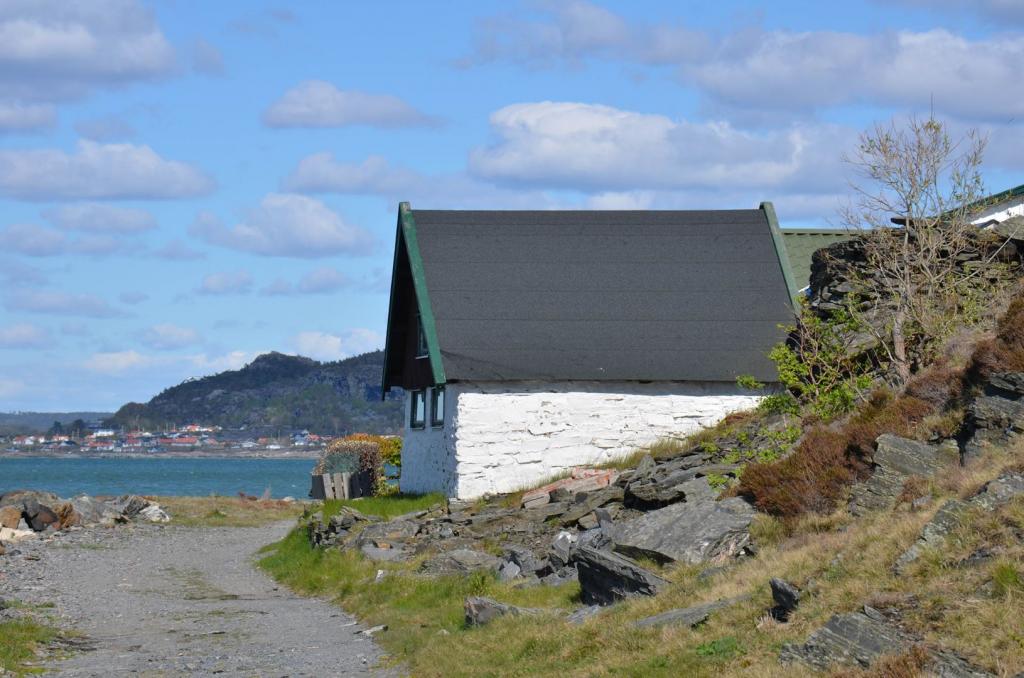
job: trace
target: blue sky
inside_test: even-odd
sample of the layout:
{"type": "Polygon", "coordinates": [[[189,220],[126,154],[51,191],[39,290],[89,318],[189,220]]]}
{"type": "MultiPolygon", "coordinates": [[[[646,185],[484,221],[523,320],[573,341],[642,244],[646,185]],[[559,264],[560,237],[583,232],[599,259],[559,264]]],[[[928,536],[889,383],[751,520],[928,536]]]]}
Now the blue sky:
{"type": "Polygon", "coordinates": [[[183,379],[238,367],[268,349],[334,360],[382,346],[397,204],[402,199],[424,208],[748,208],[772,199],[785,226],[827,225],[847,191],[848,169],[840,160],[866,126],[933,110],[958,134],[975,127],[990,137],[985,179],[992,191],[1024,183],[1020,74],[1024,69],[1024,4],[1017,0],[903,0],[833,3],[794,0],[770,2],[473,2],[289,3],[99,0],[0,0],[0,410],[114,409],[129,400],[143,401],[183,379]]]}

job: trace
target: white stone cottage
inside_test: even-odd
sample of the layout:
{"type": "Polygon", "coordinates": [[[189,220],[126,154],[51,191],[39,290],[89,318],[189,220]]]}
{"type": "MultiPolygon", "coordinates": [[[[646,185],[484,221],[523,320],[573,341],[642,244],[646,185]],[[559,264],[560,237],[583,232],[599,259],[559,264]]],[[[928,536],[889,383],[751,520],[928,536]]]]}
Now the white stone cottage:
{"type": "Polygon", "coordinates": [[[441,491],[460,499],[524,488],[573,466],[606,462],[665,436],[682,436],[717,422],[726,414],[753,406],[759,397],[736,386],[736,377],[747,374],[767,383],[778,379],[766,353],[784,335],[779,325],[791,322],[791,275],[771,203],[749,210],[697,211],[418,211],[403,202],[399,211],[382,387],[406,390],[406,420],[400,485],[403,492],[441,491]]]}

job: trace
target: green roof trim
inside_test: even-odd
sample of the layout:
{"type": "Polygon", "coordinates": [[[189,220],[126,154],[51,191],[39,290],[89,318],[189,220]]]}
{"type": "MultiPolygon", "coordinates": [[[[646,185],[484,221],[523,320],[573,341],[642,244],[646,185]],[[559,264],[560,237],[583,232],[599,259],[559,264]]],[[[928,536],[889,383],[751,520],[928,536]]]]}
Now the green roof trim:
{"type": "Polygon", "coordinates": [[[851,239],[854,235],[845,230],[794,230],[782,230],[789,266],[796,288],[794,294],[805,288],[809,282],[813,252],[835,243],[851,239]]]}
{"type": "Polygon", "coordinates": [[[976,208],[981,208],[993,206],[1012,198],[1024,196],[1024,184],[1005,190],[999,193],[990,195],[984,198],[980,199],[965,206],[964,209],[969,210],[976,208]]]}
{"type": "Polygon", "coordinates": [[[759,208],[764,212],[769,224],[772,240],[778,261],[787,287],[790,293],[791,301],[795,298],[800,288],[796,288],[783,236],[778,221],[773,203],[769,201],[760,202],[759,208]]]}
{"type": "Polygon", "coordinates": [[[436,324],[431,305],[425,277],[424,267],[418,244],[415,222],[410,204],[402,201],[399,207],[399,224],[406,248],[411,270],[420,318],[427,344],[431,369],[435,385],[444,385],[446,381],[436,329],[436,324]]]}

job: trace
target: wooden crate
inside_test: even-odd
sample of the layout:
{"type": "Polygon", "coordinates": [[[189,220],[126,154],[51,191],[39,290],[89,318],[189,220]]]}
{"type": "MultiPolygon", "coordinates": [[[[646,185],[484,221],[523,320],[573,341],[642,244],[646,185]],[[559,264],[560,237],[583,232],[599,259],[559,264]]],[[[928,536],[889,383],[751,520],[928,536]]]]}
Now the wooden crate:
{"type": "Polygon", "coordinates": [[[352,499],[372,495],[372,489],[369,472],[359,472],[357,473],[344,473],[312,474],[311,478],[312,484],[310,495],[313,499],[323,500],[332,499],[352,499]]]}

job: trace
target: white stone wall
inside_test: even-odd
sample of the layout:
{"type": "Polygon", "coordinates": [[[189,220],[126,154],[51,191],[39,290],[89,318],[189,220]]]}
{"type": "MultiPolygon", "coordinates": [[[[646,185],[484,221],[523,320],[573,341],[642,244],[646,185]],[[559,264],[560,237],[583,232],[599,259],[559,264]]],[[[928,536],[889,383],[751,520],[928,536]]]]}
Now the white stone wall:
{"type": "Polygon", "coordinates": [[[993,206],[978,214],[971,223],[980,224],[993,220],[1001,222],[1015,216],[1024,216],[1024,199],[1018,198],[1015,200],[993,206]]]}
{"type": "Polygon", "coordinates": [[[420,494],[439,491],[455,497],[456,470],[452,419],[454,411],[452,393],[453,389],[450,385],[446,390],[445,424],[443,428],[431,428],[430,423],[430,389],[426,395],[427,400],[426,425],[424,429],[412,429],[409,424],[411,419],[411,392],[406,391],[401,475],[399,485],[403,493],[420,494]]]}
{"type": "MultiPolygon", "coordinates": [[[[430,453],[450,465],[454,451],[456,481],[444,490],[460,498],[474,498],[486,493],[510,492],[534,485],[574,466],[603,463],[629,454],[637,448],[665,437],[682,437],[713,424],[731,412],[748,409],[757,405],[760,397],[743,392],[733,384],[662,382],[650,383],[628,382],[605,383],[583,382],[463,382],[448,385],[447,420],[443,437],[445,453],[430,453]]],[[[447,470],[452,467],[439,464],[430,467],[447,470]]],[[[412,471],[406,469],[403,454],[403,476],[412,471]]]]}

